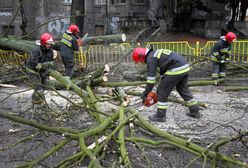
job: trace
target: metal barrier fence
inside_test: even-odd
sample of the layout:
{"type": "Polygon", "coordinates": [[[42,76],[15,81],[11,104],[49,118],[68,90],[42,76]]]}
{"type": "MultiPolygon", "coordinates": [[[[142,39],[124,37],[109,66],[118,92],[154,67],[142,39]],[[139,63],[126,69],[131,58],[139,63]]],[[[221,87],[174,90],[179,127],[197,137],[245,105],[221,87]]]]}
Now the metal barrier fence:
{"type": "Polygon", "coordinates": [[[195,60],[195,56],[197,56],[197,52],[196,48],[191,47],[187,41],[180,41],[176,42],[150,42],[146,43],[146,47],[150,46],[151,45],[155,50],[158,49],[169,49],[183,55],[187,57],[189,61],[193,61],[195,60]]]}
{"type": "Polygon", "coordinates": [[[87,62],[87,67],[89,66],[93,66],[93,67],[104,64],[111,63],[119,62],[122,58],[123,59],[122,61],[127,63],[132,61],[130,57],[123,58],[128,52],[131,48],[130,44],[128,43],[122,43],[120,44],[114,43],[111,44],[107,46],[101,45],[90,45],[88,49],[86,54],[85,54],[87,62]]]}
{"type": "Polygon", "coordinates": [[[24,53],[19,53],[15,51],[12,50],[8,51],[4,50],[0,50],[0,64],[15,64],[19,65],[23,64],[28,57],[28,54],[24,53]]]}
{"type": "MultiPolygon", "coordinates": [[[[230,59],[233,61],[240,63],[247,63],[248,61],[248,41],[237,41],[232,44],[231,57],[230,59]]],[[[209,55],[211,49],[216,41],[208,41],[204,47],[198,49],[199,53],[197,55],[201,56],[205,56],[209,55]]]]}
{"type": "MultiPolygon", "coordinates": [[[[199,42],[197,41],[193,48],[191,47],[187,41],[183,41],[179,42],[151,42],[147,43],[147,47],[148,45],[152,45],[154,49],[160,49],[165,48],[170,49],[183,55],[188,58],[189,61],[195,61],[199,59],[199,57],[204,57],[209,56],[210,51],[216,41],[206,41],[208,42],[204,45],[206,46],[201,47],[199,42]]],[[[248,40],[245,40],[241,41],[237,41],[232,44],[231,56],[231,60],[236,62],[243,63],[247,63],[248,61],[248,40]]]]}
{"type": "MultiPolygon", "coordinates": [[[[108,63],[114,63],[118,62],[127,63],[132,63],[131,56],[126,54],[131,50],[131,43],[122,43],[120,44],[114,43],[107,45],[91,45],[84,49],[79,52],[75,56],[75,60],[76,64],[82,68],[91,66],[96,67],[108,63]]],[[[166,48],[174,51],[179,53],[183,55],[187,58],[189,62],[195,61],[199,59],[204,56],[204,57],[209,56],[210,51],[216,41],[209,41],[203,46],[197,41],[195,44],[191,45],[186,41],[178,41],[176,42],[150,42],[146,43],[146,48],[148,45],[152,45],[154,49],[159,49],[166,48]]],[[[231,56],[231,60],[237,62],[248,63],[248,40],[244,40],[242,41],[237,41],[232,44],[231,56]]],[[[14,51],[8,51],[0,50],[0,64],[6,64],[4,63],[13,64],[22,64],[29,55],[22,53],[18,53],[14,51]]]]}

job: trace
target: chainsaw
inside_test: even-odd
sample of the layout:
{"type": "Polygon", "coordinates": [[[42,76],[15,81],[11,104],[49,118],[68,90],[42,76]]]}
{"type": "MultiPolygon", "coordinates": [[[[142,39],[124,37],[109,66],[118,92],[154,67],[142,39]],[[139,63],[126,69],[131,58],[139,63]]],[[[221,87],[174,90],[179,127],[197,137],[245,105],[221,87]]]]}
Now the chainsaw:
{"type": "Polygon", "coordinates": [[[148,107],[153,105],[157,103],[157,96],[156,92],[149,92],[147,96],[146,97],[145,101],[144,102],[144,106],[148,107]]]}

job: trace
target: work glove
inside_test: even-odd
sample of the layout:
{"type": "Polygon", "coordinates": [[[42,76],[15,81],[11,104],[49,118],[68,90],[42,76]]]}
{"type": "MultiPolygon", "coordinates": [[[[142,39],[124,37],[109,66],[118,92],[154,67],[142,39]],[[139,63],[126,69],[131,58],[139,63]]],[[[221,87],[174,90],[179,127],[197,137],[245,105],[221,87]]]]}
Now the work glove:
{"type": "Polygon", "coordinates": [[[39,63],[37,64],[36,69],[39,70],[44,70],[50,68],[52,68],[54,65],[53,61],[47,61],[49,62],[39,63]]]}
{"type": "Polygon", "coordinates": [[[54,50],[53,51],[53,59],[56,59],[58,55],[58,51],[54,50]]]}
{"type": "Polygon", "coordinates": [[[147,94],[144,92],[143,92],[141,96],[142,102],[143,105],[145,103],[147,94]]]}
{"type": "Polygon", "coordinates": [[[230,60],[231,59],[227,58],[225,60],[226,63],[230,62],[230,60]]]}
{"type": "Polygon", "coordinates": [[[153,88],[154,84],[147,83],[146,86],[146,87],[141,97],[142,101],[142,103],[144,103],[149,92],[151,92],[153,88]]]}
{"type": "Polygon", "coordinates": [[[79,47],[83,45],[83,41],[79,38],[78,40],[77,38],[77,43],[79,47]]]}
{"type": "Polygon", "coordinates": [[[39,62],[35,68],[38,70],[40,70],[42,68],[42,64],[40,63],[39,62]]]}
{"type": "Polygon", "coordinates": [[[224,57],[226,56],[221,56],[220,63],[225,63],[229,62],[229,58],[224,57]]]}

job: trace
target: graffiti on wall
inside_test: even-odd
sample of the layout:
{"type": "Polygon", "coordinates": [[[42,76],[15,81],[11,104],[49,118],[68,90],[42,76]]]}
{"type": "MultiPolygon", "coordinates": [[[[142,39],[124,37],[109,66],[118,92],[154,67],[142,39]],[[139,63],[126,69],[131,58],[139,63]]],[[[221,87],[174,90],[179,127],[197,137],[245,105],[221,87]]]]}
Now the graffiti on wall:
{"type": "Polygon", "coordinates": [[[48,28],[47,28],[49,32],[55,35],[58,34],[64,33],[68,27],[69,25],[69,21],[70,23],[69,19],[62,19],[60,20],[56,20],[49,23],[48,24],[48,28]]]}
{"type": "Polygon", "coordinates": [[[65,32],[69,26],[70,22],[70,19],[68,18],[66,19],[65,17],[64,19],[56,20],[53,21],[48,23],[48,27],[47,28],[48,32],[49,32],[54,35],[57,36],[55,35],[61,34],[65,32]]]}
{"type": "Polygon", "coordinates": [[[118,33],[119,29],[118,28],[119,17],[112,17],[110,25],[111,30],[113,34],[114,34],[118,33]]]}

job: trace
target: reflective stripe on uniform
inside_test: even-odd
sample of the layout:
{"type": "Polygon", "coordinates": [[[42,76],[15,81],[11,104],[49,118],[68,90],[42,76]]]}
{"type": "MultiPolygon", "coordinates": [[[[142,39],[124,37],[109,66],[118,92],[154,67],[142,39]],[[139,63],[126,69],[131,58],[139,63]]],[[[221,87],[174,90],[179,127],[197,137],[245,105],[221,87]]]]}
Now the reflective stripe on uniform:
{"type": "Polygon", "coordinates": [[[65,33],[64,33],[62,37],[61,43],[62,42],[67,45],[67,46],[72,47],[72,42],[71,44],[72,37],[65,33]]]}
{"type": "Polygon", "coordinates": [[[169,55],[171,54],[172,50],[164,49],[160,49],[156,51],[154,55],[155,58],[156,56],[159,60],[162,54],[169,55]]]}
{"type": "Polygon", "coordinates": [[[156,51],[153,56],[153,57],[157,57],[157,55],[160,50],[156,50],[156,51]]]}
{"type": "Polygon", "coordinates": [[[211,60],[215,62],[219,62],[217,58],[215,56],[211,55],[211,60]]]}
{"type": "Polygon", "coordinates": [[[169,103],[167,102],[159,102],[158,100],[157,108],[160,109],[167,109],[169,107],[169,103]]]}
{"type": "Polygon", "coordinates": [[[185,64],[185,65],[175,68],[171,69],[170,71],[174,72],[185,69],[189,67],[189,64],[185,64]]]}
{"type": "Polygon", "coordinates": [[[216,73],[212,73],[212,78],[218,78],[218,74],[216,73]]]}
{"type": "Polygon", "coordinates": [[[219,52],[213,52],[213,56],[218,56],[219,54],[219,52]]]}
{"type": "Polygon", "coordinates": [[[147,79],[147,83],[154,84],[156,81],[156,76],[154,77],[149,77],[148,75],[147,79]]]}
{"type": "Polygon", "coordinates": [[[196,105],[198,103],[196,99],[191,99],[193,100],[187,101],[185,102],[187,107],[191,107],[196,105]]]}
{"type": "MultiPolygon", "coordinates": [[[[187,64],[182,66],[169,70],[168,70],[164,73],[167,75],[177,75],[185,73],[189,71],[190,71],[189,64],[187,64]]],[[[172,50],[164,49],[160,49],[156,51],[154,55],[155,58],[156,56],[159,60],[162,54],[169,55],[171,54],[172,50]]]]}
{"type": "Polygon", "coordinates": [[[219,72],[219,76],[221,77],[225,77],[226,75],[226,73],[224,72],[219,72]]]}
{"type": "Polygon", "coordinates": [[[221,52],[226,53],[229,51],[229,48],[224,48],[220,50],[221,52]]]}
{"type": "Polygon", "coordinates": [[[63,38],[64,38],[68,40],[72,40],[72,37],[69,35],[65,33],[63,34],[63,38]]]}
{"type": "Polygon", "coordinates": [[[162,52],[163,54],[163,49],[159,49],[161,50],[157,50],[159,51],[155,53],[157,58],[160,59],[162,52]]]}
{"type": "Polygon", "coordinates": [[[168,70],[164,73],[167,75],[177,75],[185,73],[189,71],[190,71],[190,69],[189,64],[185,64],[185,65],[175,68],[171,69],[172,70],[168,70]]]}

